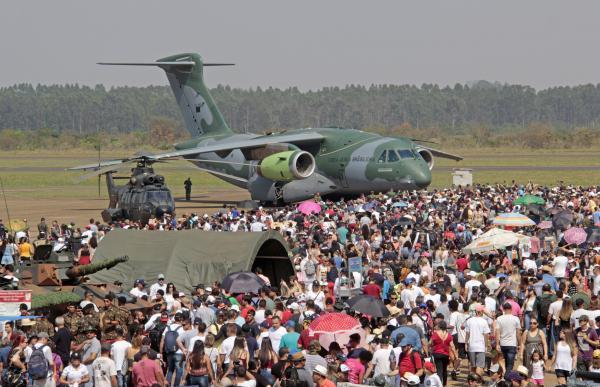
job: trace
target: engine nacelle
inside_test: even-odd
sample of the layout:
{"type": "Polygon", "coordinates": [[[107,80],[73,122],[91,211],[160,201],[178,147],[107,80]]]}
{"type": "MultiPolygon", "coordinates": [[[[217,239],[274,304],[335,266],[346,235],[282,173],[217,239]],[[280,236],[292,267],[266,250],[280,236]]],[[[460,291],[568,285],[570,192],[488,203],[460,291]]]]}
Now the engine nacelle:
{"type": "Polygon", "coordinates": [[[432,170],[434,166],[434,157],[432,153],[428,150],[423,148],[419,148],[421,149],[417,149],[417,151],[422,158],[427,162],[430,171],[431,170],[432,170]]]}
{"type": "Polygon", "coordinates": [[[305,179],[311,176],[315,170],[316,164],[314,157],[306,151],[294,150],[276,153],[266,157],[260,161],[257,167],[258,174],[263,177],[275,181],[288,181],[305,179]]]}

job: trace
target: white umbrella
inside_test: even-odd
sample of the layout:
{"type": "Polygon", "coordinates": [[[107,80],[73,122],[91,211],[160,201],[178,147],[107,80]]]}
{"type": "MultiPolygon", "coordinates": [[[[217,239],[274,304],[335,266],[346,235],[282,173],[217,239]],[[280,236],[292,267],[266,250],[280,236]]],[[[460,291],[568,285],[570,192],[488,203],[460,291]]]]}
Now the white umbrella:
{"type": "Polygon", "coordinates": [[[486,252],[498,249],[502,249],[516,244],[520,241],[528,239],[528,237],[523,235],[517,234],[510,231],[504,230],[497,228],[493,228],[472,241],[470,244],[463,248],[463,251],[474,254],[475,253],[479,253],[486,252]]]}

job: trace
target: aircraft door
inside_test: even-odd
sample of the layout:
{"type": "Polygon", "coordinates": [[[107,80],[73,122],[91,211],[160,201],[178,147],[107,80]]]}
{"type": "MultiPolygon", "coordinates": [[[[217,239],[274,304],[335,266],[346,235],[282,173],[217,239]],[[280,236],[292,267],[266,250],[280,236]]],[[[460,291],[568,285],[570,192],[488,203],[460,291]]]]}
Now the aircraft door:
{"type": "Polygon", "coordinates": [[[346,188],[350,187],[349,186],[348,180],[346,175],[345,173],[345,169],[346,165],[341,163],[338,172],[338,179],[341,187],[346,188]]]}

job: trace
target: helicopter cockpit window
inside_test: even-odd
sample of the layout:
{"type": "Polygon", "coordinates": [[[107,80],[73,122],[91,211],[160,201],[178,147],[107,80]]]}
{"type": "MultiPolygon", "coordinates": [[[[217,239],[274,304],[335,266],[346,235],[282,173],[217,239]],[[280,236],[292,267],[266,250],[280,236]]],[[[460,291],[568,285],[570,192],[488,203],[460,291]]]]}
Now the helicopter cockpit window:
{"type": "Polygon", "coordinates": [[[380,163],[385,163],[386,161],[387,150],[384,150],[380,157],[379,158],[377,162],[380,163]]]}
{"type": "Polygon", "coordinates": [[[397,151],[400,156],[400,158],[405,159],[414,158],[414,153],[410,150],[406,149],[402,149],[397,151]]]}
{"type": "Polygon", "coordinates": [[[391,149],[387,151],[387,161],[390,162],[397,162],[399,159],[397,154],[395,150],[391,149]]]}

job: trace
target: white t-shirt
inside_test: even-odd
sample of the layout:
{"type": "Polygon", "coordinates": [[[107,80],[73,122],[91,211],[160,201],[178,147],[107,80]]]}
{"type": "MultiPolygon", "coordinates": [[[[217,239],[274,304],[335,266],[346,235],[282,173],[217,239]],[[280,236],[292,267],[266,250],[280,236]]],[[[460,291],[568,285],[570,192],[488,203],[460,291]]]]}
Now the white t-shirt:
{"type": "Polygon", "coordinates": [[[323,310],[325,309],[325,296],[324,292],[321,290],[315,292],[311,290],[307,292],[307,300],[313,300],[315,304],[316,305],[323,310]]]}
{"type": "Polygon", "coordinates": [[[245,387],[256,387],[257,385],[256,380],[254,379],[249,379],[251,380],[238,381],[236,385],[236,386],[245,387]]]}
{"type": "Polygon", "coordinates": [[[429,295],[425,295],[424,300],[426,303],[428,300],[432,300],[434,304],[435,308],[439,307],[440,303],[441,303],[439,294],[434,294],[436,295],[427,294],[429,295]]]}
{"type": "Polygon", "coordinates": [[[112,387],[111,377],[117,374],[115,363],[111,358],[105,357],[99,357],[92,363],[94,387],[112,387]]]}
{"type": "Polygon", "coordinates": [[[523,260],[523,267],[526,271],[530,269],[534,270],[534,272],[537,272],[537,265],[535,261],[531,259],[528,258],[523,260]]]}
{"type": "Polygon", "coordinates": [[[392,353],[392,349],[389,345],[388,348],[381,348],[376,350],[374,354],[371,362],[374,366],[374,372],[373,376],[376,377],[382,374],[387,376],[390,371],[390,354],[392,353]]]}
{"type": "Polygon", "coordinates": [[[223,341],[221,345],[220,352],[221,355],[225,355],[224,363],[229,363],[229,356],[231,353],[234,347],[234,343],[236,338],[236,336],[232,336],[228,337],[224,340],[223,341]]]}
{"type": "Polygon", "coordinates": [[[600,291],[600,274],[593,277],[593,294],[597,296],[600,291]]]}
{"type": "Polygon", "coordinates": [[[497,318],[496,323],[497,329],[499,332],[499,340],[500,346],[509,346],[516,347],[518,342],[517,338],[520,328],[520,322],[519,318],[511,314],[503,314],[497,318]]]}
{"type": "Polygon", "coordinates": [[[200,341],[204,342],[206,337],[205,335],[203,336],[199,336],[197,335],[193,337],[190,340],[188,348],[188,352],[192,353],[195,343],[200,340],[200,341]]]}
{"type": "Polygon", "coordinates": [[[472,317],[465,321],[465,332],[469,333],[468,350],[470,352],[486,352],[485,335],[490,333],[490,329],[488,323],[481,317],[476,316],[472,317]]]}
{"type": "Polygon", "coordinates": [[[74,387],[75,383],[79,381],[84,377],[89,374],[88,370],[86,366],[81,363],[78,368],[75,368],[71,365],[67,366],[63,371],[61,375],[64,375],[64,378],[67,380],[69,387],[74,387]]]}
{"type": "Polygon", "coordinates": [[[151,285],[150,290],[150,298],[153,299],[156,297],[156,294],[159,289],[162,289],[165,295],[166,293],[167,285],[164,281],[162,286],[158,283],[151,285]]]}
{"type": "Polygon", "coordinates": [[[489,296],[487,296],[484,300],[484,305],[486,310],[493,314],[495,314],[495,313],[497,306],[497,301],[496,299],[489,296]]]}
{"type": "Polygon", "coordinates": [[[407,288],[401,291],[401,300],[403,301],[405,309],[412,308],[415,303],[417,297],[421,295],[422,296],[424,295],[421,289],[413,285],[412,289],[407,288]]]}
{"type": "Polygon", "coordinates": [[[265,319],[265,309],[257,309],[255,315],[255,321],[260,325],[265,319]]]}
{"type": "Polygon", "coordinates": [[[563,301],[562,300],[558,300],[551,303],[548,310],[548,314],[551,316],[553,320],[556,320],[562,308],[563,301]]]}
{"type": "Polygon", "coordinates": [[[131,289],[129,293],[133,296],[139,298],[143,297],[144,296],[148,297],[149,296],[147,292],[144,290],[140,290],[139,288],[135,287],[131,289]]]}
{"type": "Polygon", "coordinates": [[[122,371],[124,367],[124,363],[127,357],[127,351],[133,346],[128,341],[124,340],[118,340],[113,343],[111,347],[111,358],[114,360],[116,369],[122,371]]]}
{"type": "Polygon", "coordinates": [[[565,278],[565,273],[568,263],[568,258],[565,256],[558,256],[554,258],[553,263],[554,268],[553,269],[553,273],[554,277],[561,278],[565,278]]]}
{"type": "Polygon", "coordinates": [[[479,281],[474,279],[471,279],[465,283],[465,286],[468,290],[468,296],[467,294],[468,299],[470,299],[472,294],[473,288],[477,286],[477,287],[481,287],[482,285],[483,284],[479,281]]]}
{"type": "Polygon", "coordinates": [[[273,348],[273,350],[277,353],[278,353],[280,345],[281,338],[287,333],[287,330],[283,327],[280,326],[277,330],[273,330],[273,328],[272,327],[269,331],[269,337],[271,341],[273,348]]]}

